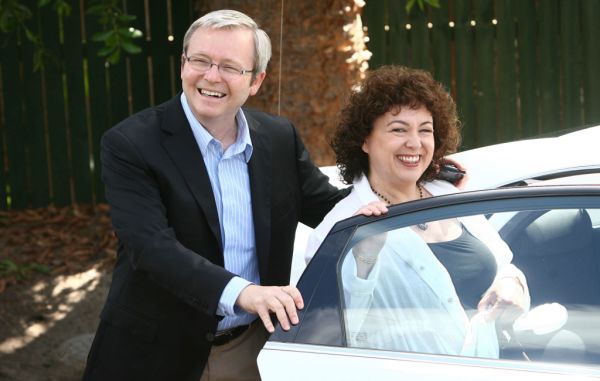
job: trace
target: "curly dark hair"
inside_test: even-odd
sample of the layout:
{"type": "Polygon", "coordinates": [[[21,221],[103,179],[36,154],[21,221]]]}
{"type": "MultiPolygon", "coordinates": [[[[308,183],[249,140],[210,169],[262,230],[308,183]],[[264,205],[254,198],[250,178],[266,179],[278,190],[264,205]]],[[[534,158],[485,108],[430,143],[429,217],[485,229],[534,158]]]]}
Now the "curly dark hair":
{"type": "Polygon", "coordinates": [[[460,123],[458,119],[455,102],[442,84],[434,80],[430,73],[422,70],[393,65],[389,65],[370,71],[360,85],[360,89],[351,94],[347,103],[341,112],[340,119],[331,141],[331,145],[336,155],[337,164],[344,182],[350,184],[358,175],[369,174],[369,157],[362,149],[362,145],[372,130],[374,122],[377,118],[394,109],[400,112],[402,107],[409,107],[413,109],[423,106],[431,113],[433,119],[435,148],[432,162],[419,181],[430,180],[436,176],[440,163],[445,155],[456,151],[460,143],[460,123]]]}

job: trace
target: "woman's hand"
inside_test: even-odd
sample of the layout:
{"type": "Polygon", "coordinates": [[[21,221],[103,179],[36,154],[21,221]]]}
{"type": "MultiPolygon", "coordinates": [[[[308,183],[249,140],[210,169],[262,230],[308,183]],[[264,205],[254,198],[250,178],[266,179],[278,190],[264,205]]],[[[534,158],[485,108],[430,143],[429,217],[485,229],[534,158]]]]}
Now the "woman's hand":
{"type": "Polygon", "coordinates": [[[484,313],[486,320],[490,321],[494,320],[501,325],[510,324],[525,312],[526,304],[525,289],[517,277],[504,277],[496,280],[486,292],[478,305],[478,310],[484,313]]]}
{"type": "Polygon", "coordinates": [[[444,157],[442,160],[442,164],[449,164],[454,166],[465,174],[456,182],[452,184],[462,191],[463,191],[469,179],[468,177],[468,173],[463,165],[458,162],[454,160],[450,159],[444,157]]]}

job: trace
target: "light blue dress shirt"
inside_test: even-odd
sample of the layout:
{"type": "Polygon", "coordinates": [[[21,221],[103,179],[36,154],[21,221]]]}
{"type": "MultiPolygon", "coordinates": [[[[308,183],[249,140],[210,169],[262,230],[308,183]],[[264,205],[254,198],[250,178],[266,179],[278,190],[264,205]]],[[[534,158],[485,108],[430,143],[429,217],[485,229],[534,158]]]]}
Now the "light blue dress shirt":
{"type": "Polygon", "coordinates": [[[214,195],[220,223],[220,228],[224,251],[224,268],[238,276],[233,278],[225,288],[219,302],[217,314],[225,317],[218,324],[218,331],[241,325],[248,324],[256,319],[256,315],[247,313],[235,307],[235,302],[241,291],[251,283],[260,284],[258,261],[255,248],[255,239],[249,178],[247,164],[251,157],[253,148],[246,119],[241,109],[236,116],[237,128],[237,140],[224,151],[221,142],[216,139],[200,124],[191,111],[184,93],[181,94],[181,103],[203,157],[214,195]]]}

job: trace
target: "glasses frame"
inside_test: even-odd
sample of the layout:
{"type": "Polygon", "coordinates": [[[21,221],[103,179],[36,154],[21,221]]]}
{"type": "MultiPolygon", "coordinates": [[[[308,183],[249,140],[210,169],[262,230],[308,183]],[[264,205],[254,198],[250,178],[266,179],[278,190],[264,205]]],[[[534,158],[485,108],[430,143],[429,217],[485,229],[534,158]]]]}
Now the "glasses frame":
{"type": "Polygon", "coordinates": [[[188,62],[193,68],[203,73],[208,72],[214,65],[222,76],[223,74],[228,75],[228,74],[233,75],[238,74],[242,76],[248,73],[253,73],[256,71],[253,69],[240,69],[233,67],[229,65],[218,64],[204,58],[194,57],[189,57],[183,53],[184,60],[188,62]],[[205,69],[201,69],[193,65],[200,62],[209,64],[209,67],[205,69]],[[234,70],[232,71],[226,71],[228,70],[234,70]]]}

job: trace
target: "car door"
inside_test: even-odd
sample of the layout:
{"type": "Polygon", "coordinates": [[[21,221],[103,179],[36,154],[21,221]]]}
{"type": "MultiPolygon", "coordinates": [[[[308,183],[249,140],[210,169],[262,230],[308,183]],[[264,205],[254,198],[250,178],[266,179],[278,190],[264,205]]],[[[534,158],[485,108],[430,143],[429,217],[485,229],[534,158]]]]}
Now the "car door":
{"type": "Polygon", "coordinates": [[[375,218],[359,216],[339,222],[332,230],[297,283],[306,304],[300,315],[300,323],[287,332],[278,327],[259,355],[258,364],[263,380],[471,380],[557,380],[600,379],[600,205],[600,186],[564,186],[503,189],[463,193],[402,204],[392,207],[387,215],[375,218]],[[503,260],[496,259],[498,269],[516,268],[531,299],[531,309],[516,320],[480,319],[486,313],[465,301],[471,282],[462,282],[462,293],[458,292],[460,282],[451,276],[440,258],[432,256],[430,243],[419,242],[416,225],[450,220],[458,222],[464,232],[472,233],[494,252],[502,252],[503,260]],[[359,262],[371,266],[365,278],[359,279],[359,262]]]}

